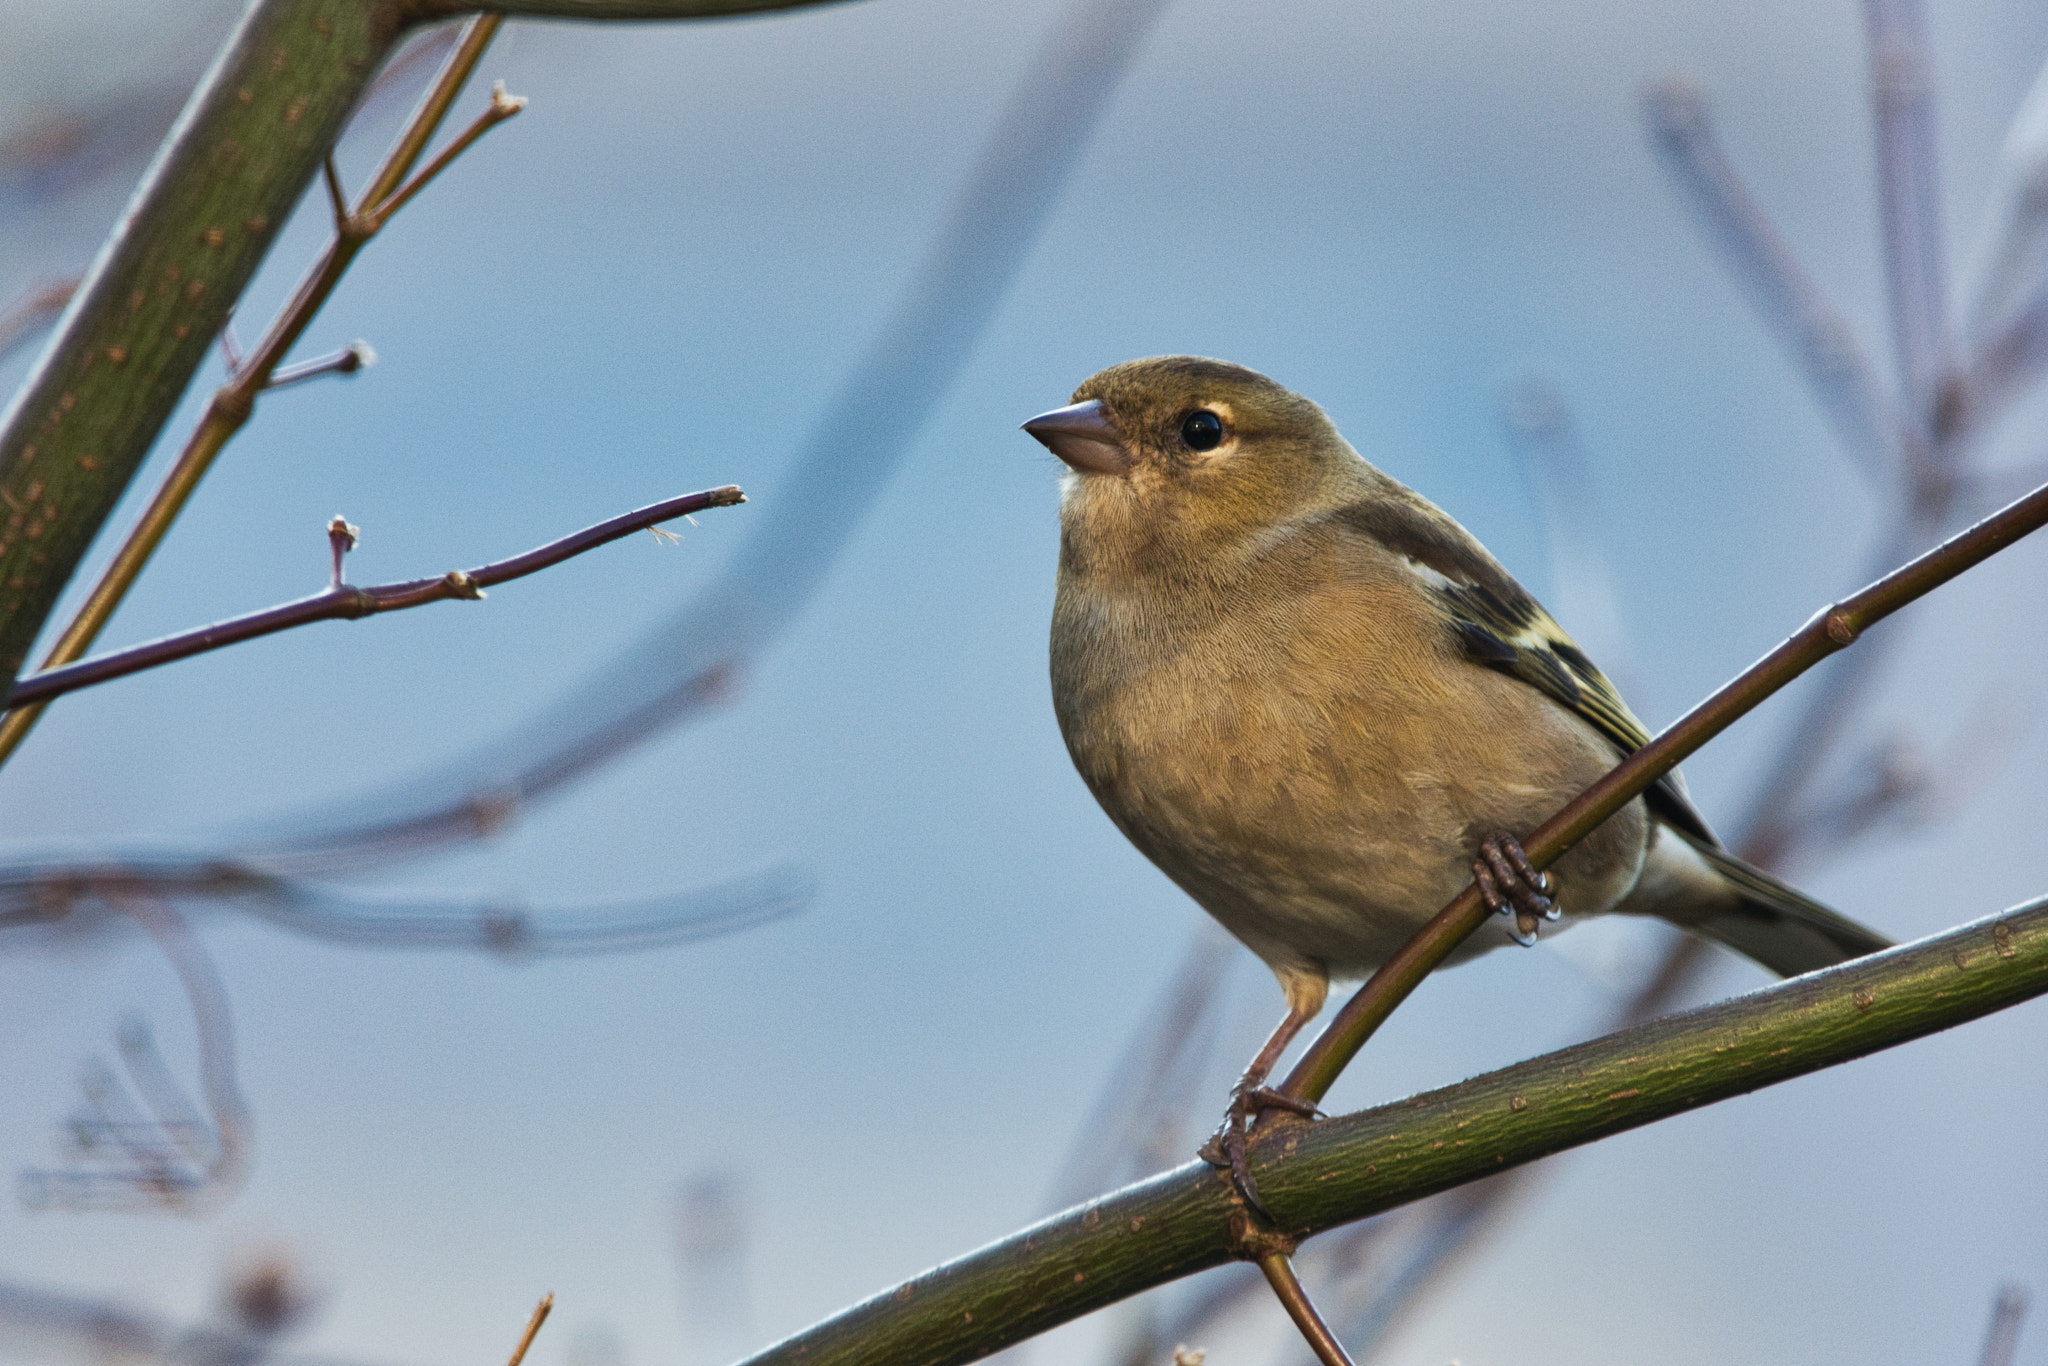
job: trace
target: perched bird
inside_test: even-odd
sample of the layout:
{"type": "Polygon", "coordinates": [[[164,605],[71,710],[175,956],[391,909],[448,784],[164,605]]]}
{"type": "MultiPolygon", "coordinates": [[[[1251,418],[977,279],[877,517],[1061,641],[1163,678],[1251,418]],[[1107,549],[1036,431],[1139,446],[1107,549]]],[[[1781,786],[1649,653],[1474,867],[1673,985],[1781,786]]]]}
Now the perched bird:
{"type": "Polygon", "coordinates": [[[1082,779],[1121,832],[1277,974],[1289,1012],[1235,1090],[1225,1126],[1204,1156],[1224,1155],[1253,1199],[1242,1154],[1246,1120],[1285,1099],[1263,1085],[1289,1040],[1322,1009],[1330,979],[1367,976],[1471,881],[1502,916],[1471,937],[1458,957],[1533,938],[1538,921],[1615,912],[1660,916],[1790,976],[1886,947],[1890,942],[1724,851],[1673,772],[1538,874],[1517,842],[1649,737],[1609,682],[1525,589],[1450,515],[1359,457],[1317,405],[1256,372],[1218,360],[1172,355],[1114,365],[1083,382],[1070,404],[1022,424],[1067,465],[1050,661],[1055,712],[1082,779]]]}

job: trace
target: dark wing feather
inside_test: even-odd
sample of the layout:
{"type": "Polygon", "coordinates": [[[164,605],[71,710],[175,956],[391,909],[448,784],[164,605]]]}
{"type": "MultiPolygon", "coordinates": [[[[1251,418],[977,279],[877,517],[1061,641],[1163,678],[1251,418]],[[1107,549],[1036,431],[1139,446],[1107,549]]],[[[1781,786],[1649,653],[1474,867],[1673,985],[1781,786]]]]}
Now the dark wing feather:
{"type": "MultiPolygon", "coordinates": [[[[1447,612],[1458,648],[1475,664],[1501,672],[1538,689],[1594,727],[1624,759],[1647,743],[1650,736],[1607,679],[1536,600],[1455,521],[1407,489],[1395,484],[1385,495],[1341,508],[1335,518],[1426,570],[1424,578],[1447,612]]],[[[1656,818],[1713,848],[1719,843],[1673,772],[1662,777],[1644,796],[1656,818]]]]}

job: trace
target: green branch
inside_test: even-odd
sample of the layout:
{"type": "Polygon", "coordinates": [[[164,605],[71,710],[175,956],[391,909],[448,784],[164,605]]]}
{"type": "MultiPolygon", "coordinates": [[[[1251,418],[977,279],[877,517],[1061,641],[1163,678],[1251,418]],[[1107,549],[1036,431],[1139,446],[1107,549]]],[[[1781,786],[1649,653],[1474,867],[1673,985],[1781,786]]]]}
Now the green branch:
{"type": "Polygon", "coordinates": [[[1320,1123],[1287,1121],[1262,1130],[1253,1150],[1259,1189],[1286,1233],[1262,1233],[1250,1222],[1225,1173],[1196,1162],[1078,1207],[904,1283],[761,1352],[745,1366],[943,1366],[968,1362],[1144,1290],[1230,1261],[1287,1249],[1299,1239],[1557,1152],[1916,1039],[2048,992],[2048,899],[1928,939],[1521,1063],[1438,1091],[1320,1123]]]}
{"type": "MultiPolygon", "coordinates": [[[[55,602],[190,383],[232,308],[334,143],[367,83],[408,25],[477,9],[475,5],[407,3],[403,0],[263,0],[250,10],[180,118],[124,217],[77,294],[54,341],[0,421],[0,680],[14,676],[55,602]]],[[[576,18],[704,18],[813,4],[820,0],[674,0],[626,4],[539,1],[493,7],[508,13],[576,18]]]]}

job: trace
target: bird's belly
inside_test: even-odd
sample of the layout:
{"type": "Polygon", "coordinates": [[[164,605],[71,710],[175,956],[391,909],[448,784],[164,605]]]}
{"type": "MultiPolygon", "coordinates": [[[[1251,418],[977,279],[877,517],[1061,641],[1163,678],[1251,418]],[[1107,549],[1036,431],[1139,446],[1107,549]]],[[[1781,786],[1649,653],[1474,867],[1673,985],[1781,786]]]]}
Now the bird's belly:
{"type": "MultiPolygon", "coordinates": [[[[1558,769],[1556,736],[1532,744],[1526,726],[1549,722],[1557,713],[1538,709],[1531,718],[1474,716],[1469,727],[1416,726],[1383,699],[1315,695],[1279,688],[1219,690],[1214,705],[1190,707],[1184,690],[1169,709],[1150,705],[1140,692],[1119,701],[1147,712],[1068,731],[1075,761],[1106,810],[1135,844],[1228,929],[1270,964],[1314,966],[1334,976],[1360,976],[1383,961],[1471,880],[1471,858],[1479,840],[1497,833],[1525,834],[1613,761],[1590,742],[1558,769]]],[[[1638,805],[1559,868],[1566,908],[1575,914],[1604,911],[1629,890],[1637,873],[1647,828],[1638,805]]],[[[1475,936],[1473,952],[1510,942],[1503,921],[1475,936]]]]}
{"type": "Polygon", "coordinates": [[[1469,850],[1460,838],[1471,820],[1451,789],[1426,771],[1395,774],[1377,782],[1369,803],[1324,772],[1265,763],[1242,753],[1216,775],[1172,774],[1172,765],[1135,765],[1130,835],[1136,844],[1229,930],[1266,958],[1305,959],[1341,976],[1365,971],[1384,960],[1469,880],[1469,850]]]}

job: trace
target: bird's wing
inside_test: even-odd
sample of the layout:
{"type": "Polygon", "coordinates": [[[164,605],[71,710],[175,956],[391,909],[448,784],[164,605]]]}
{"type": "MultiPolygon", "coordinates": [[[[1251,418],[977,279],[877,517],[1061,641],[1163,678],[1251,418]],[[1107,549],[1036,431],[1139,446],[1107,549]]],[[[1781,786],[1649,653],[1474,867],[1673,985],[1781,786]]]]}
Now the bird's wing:
{"type": "MultiPolygon", "coordinates": [[[[1651,738],[1604,675],[1548,613],[1460,524],[1412,491],[1390,481],[1391,488],[1381,495],[1344,506],[1335,515],[1336,522],[1408,560],[1446,611],[1459,650],[1474,664],[1498,671],[1538,689],[1595,728],[1625,759],[1651,738]]],[[[1690,800],[1675,770],[1661,778],[1644,797],[1659,820],[1714,848],[1719,842],[1690,800]]]]}

